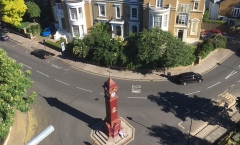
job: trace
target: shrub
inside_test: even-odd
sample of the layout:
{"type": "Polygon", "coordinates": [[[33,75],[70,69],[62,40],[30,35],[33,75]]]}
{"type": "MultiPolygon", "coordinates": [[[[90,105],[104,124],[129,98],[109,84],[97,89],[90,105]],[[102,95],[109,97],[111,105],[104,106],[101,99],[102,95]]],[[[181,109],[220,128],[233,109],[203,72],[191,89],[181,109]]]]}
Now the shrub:
{"type": "Polygon", "coordinates": [[[45,43],[45,45],[49,47],[58,51],[62,51],[60,50],[62,49],[60,44],[52,42],[53,41],[46,40],[45,43]]]}
{"type": "Polygon", "coordinates": [[[202,45],[199,55],[200,55],[202,59],[206,57],[208,54],[214,50],[214,45],[213,47],[212,43],[208,42],[210,43],[206,43],[202,45]]]}

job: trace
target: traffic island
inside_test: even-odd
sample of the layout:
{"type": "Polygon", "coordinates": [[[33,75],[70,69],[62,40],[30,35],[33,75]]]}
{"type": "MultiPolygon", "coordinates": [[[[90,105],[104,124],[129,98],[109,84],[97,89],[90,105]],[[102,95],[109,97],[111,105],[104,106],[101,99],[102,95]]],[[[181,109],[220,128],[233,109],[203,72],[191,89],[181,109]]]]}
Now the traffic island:
{"type": "Polygon", "coordinates": [[[104,121],[102,121],[93,126],[93,128],[91,132],[91,138],[95,141],[96,141],[98,145],[126,145],[130,143],[130,142],[134,140],[135,129],[125,120],[121,117],[118,118],[121,120],[121,125],[123,129],[122,129],[125,134],[125,137],[123,138],[119,137],[121,136],[119,135],[113,138],[112,137],[108,137],[104,132],[104,125],[105,127],[104,121]]]}

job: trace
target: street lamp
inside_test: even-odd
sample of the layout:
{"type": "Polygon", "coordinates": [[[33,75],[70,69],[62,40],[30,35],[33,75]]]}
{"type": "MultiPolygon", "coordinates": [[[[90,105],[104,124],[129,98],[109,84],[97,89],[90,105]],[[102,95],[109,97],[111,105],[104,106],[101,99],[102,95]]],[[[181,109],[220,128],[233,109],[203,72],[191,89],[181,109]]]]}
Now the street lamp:
{"type": "MultiPolygon", "coordinates": [[[[192,125],[192,118],[193,116],[197,111],[194,112],[193,110],[191,116],[190,114],[191,119],[190,123],[190,127],[188,135],[188,138],[187,145],[189,145],[190,133],[191,133],[192,125]]],[[[188,113],[190,113],[190,112],[187,108],[188,113]]]]}

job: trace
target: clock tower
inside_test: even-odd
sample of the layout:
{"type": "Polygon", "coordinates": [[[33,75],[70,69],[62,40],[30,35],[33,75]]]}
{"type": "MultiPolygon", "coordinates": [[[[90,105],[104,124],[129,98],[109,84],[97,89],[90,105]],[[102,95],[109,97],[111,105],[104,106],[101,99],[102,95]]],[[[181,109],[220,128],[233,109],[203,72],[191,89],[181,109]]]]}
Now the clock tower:
{"type": "Polygon", "coordinates": [[[104,90],[105,103],[106,109],[106,117],[104,120],[104,131],[107,136],[110,137],[114,138],[114,137],[118,136],[118,130],[123,128],[121,126],[121,121],[118,115],[118,109],[117,105],[118,95],[117,90],[118,92],[118,87],[116,83],[109,77],[109,79],[105,82],[103,86],[104,90]]]}

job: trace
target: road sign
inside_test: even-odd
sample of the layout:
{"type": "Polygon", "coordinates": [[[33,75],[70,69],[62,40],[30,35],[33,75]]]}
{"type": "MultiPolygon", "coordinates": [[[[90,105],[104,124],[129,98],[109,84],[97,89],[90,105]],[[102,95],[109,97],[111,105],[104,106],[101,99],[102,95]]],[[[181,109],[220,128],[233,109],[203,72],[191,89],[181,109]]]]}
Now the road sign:
{"type": "Polygon", "coordinates": [[[65,51],[65,46],[63,41],[61,44],[62,52],[65,51]]]}

